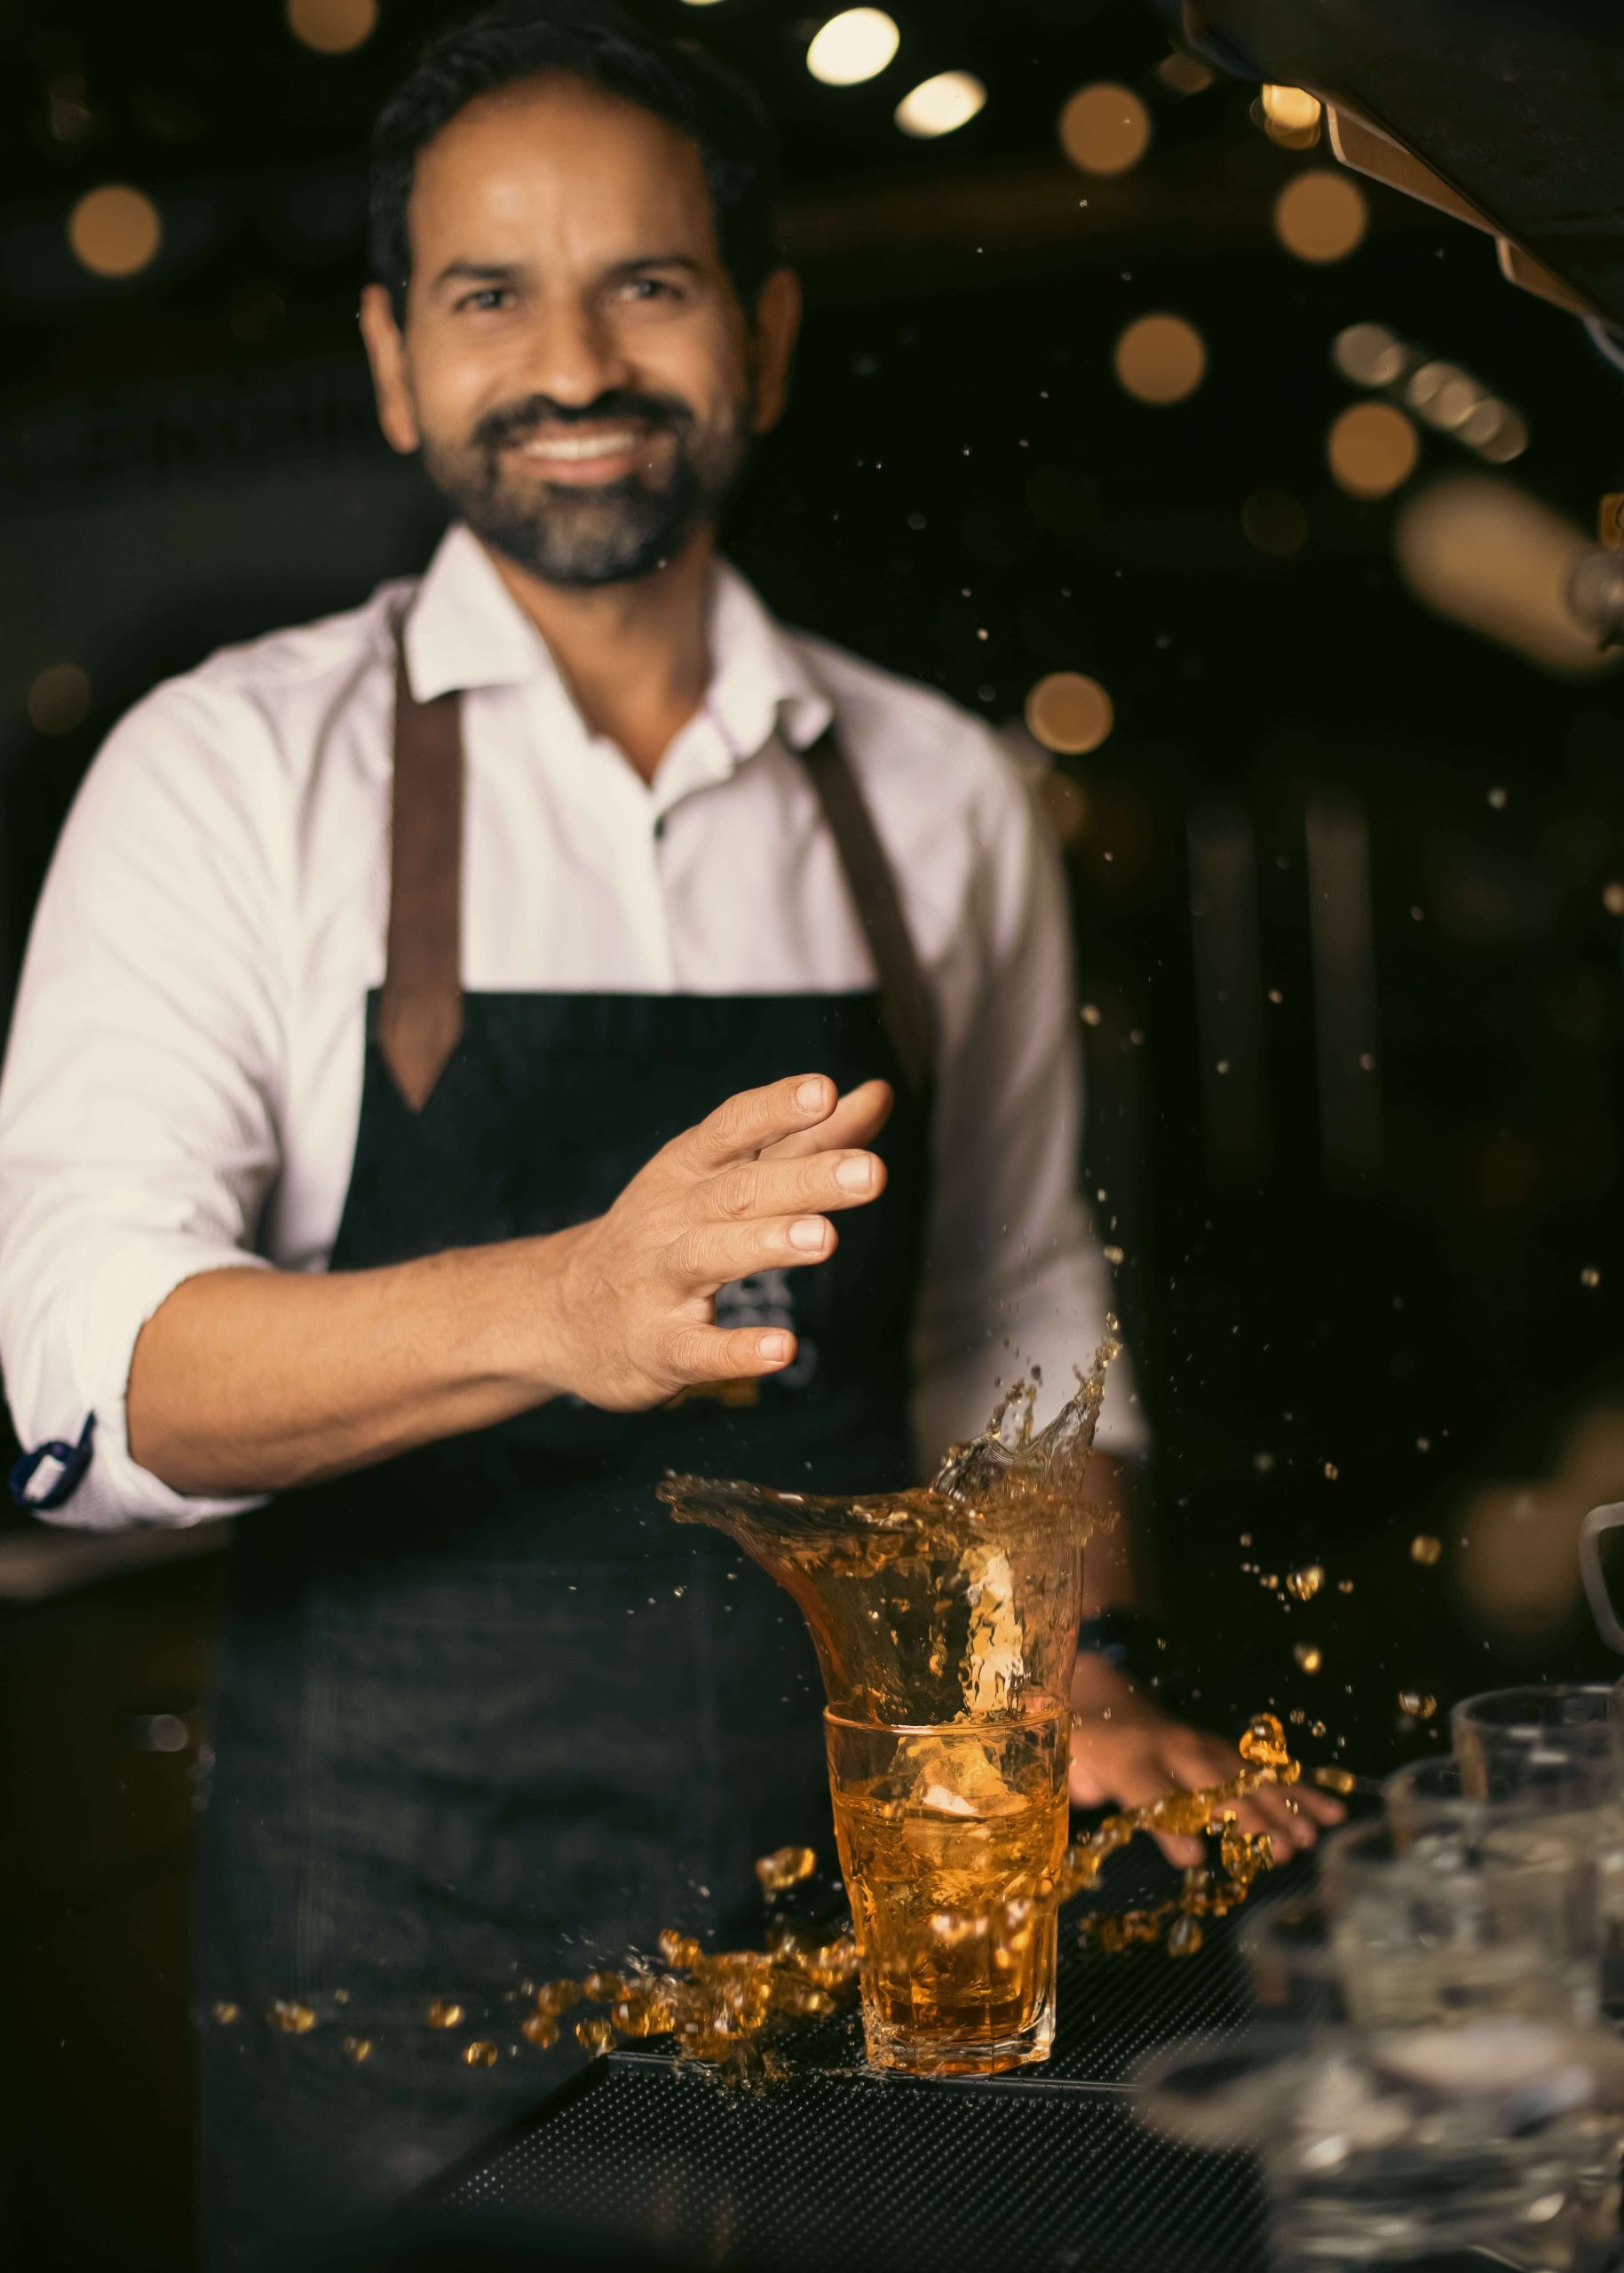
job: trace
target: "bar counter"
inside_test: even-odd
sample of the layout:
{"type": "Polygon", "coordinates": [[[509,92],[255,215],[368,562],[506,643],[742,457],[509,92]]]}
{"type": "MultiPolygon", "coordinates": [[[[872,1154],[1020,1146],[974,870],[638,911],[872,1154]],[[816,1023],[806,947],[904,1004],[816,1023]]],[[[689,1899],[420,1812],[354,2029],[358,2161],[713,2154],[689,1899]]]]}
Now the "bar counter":
{"type": "MultiPolygon", "coordinates": [[[[1080,1903],[1062,1915],[1057,2049],[1047,2065],[994,2079],[917,2081],[867,2070],[855,2010],[790,2039],[796,2074],[762,2091],[743,2092],[654,2048],[621,2048],[595,2062],[527,2119],[438,2183],[368,2266],[408,2269],[622,2264],[796,2273],[880,2266],[899,2273],[1263,2273],[1269,2261],[1262,2198],[1250,2160],[1181,2150],[1153,2136],[1133,2118],[1125,2080],[1137,2059],[1176,2037],[1222,2042],[1246,2024],[1252,2002],[1234,1936],[1244,1913],[1208,1925],[1202,1950],[1181,1960],[1144,1948],[1112,1957],[1079,1945],[1080,1903]]],[[[1133,1851],[1107,1870],[1098,1900],[1115,1909],[1171,1892],[1176,1878],[1153,1853],[1133,1851]]],[[[1302,1865],[1265,1877],[1252,1900],[1268,1899],[1303,1876],[1302,1865]]]]}

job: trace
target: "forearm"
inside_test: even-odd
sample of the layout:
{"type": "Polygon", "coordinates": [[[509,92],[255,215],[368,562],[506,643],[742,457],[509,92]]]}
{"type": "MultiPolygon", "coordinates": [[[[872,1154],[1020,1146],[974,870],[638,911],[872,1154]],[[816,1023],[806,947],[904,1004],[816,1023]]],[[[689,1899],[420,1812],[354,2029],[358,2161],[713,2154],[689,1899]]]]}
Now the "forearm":
{"type": "Polygon", "coordinates": [[[448,1252],[389,1268],[317,1275],[246,1269],[210,1271],[181,1283],[146,1323],[136,1343],[128,1387],[127,1423],[131,1456],[175,1491],[219,1498],[274,1491],[359,1469],[425,1443],[496,1423],[554,1395],[564,1371],[557,1290],[574,1231],[551,1237],[448,1252]]]}

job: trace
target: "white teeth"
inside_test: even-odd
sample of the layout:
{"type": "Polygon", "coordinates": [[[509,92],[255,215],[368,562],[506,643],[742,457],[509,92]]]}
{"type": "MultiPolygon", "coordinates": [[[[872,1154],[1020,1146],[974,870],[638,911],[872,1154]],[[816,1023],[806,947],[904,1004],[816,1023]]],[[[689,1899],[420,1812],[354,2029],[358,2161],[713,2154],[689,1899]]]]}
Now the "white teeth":
{"type": "Polygon", "coordinates": [[[550,458],[576,462],[623,454],[635,447],[636,436],[630,432],[612,432],[590,436],[558,436],[531,441],[522,446],[522,454],[535,458],[550,458]]]}

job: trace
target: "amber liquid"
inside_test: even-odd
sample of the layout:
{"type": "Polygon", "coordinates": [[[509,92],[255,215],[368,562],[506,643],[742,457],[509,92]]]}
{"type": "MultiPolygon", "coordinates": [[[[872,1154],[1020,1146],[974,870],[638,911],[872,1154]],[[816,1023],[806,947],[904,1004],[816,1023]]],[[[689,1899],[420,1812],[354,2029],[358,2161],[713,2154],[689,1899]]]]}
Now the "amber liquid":
{"type": "Polygon", "coordinates": [[[932,2076],[994,2072],[1047,2058],[1053,2037],[1058,1882],[1066,1846],[1066,1715],[1050,1713],[1034,1719],[874,1733],[871,1753],[888,1741],[892,1755],[878,1773],[852,1778],[864,1746],[830,1729],[835,1826],[857,1940],[867,2047],[874,2064],[932,2076]]]}

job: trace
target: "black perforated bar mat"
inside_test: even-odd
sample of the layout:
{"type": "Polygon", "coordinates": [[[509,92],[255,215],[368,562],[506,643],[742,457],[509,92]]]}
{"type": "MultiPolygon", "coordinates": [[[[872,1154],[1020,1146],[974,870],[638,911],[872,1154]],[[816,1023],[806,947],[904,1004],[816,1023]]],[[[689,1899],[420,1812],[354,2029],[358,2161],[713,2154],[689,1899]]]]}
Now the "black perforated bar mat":
{"type": "MultiPolygon", "coordinates": [[[[1191,2153],[1154,2138],[1133,2119],[1123,2079],[1137,2058],[1176,2037],[1221,2041],[1240,2027],[1251,2006],[1232,1920],[1208,1925],[1201,1952],[1176,1962],[1153,1950],[1109,1958],[1080,1944],[1074,1909],[1062,1916],[1058,2048],[1045,2067],[999,2079],[924,2083],[866,2071],[855,2015],[796,2038],[796,2078],[762,2094],[743,2095],[654,2050],[625,2050],[598,2063],[521,2126],[444,2183],[432,2209],[440,2265],[637,2263],[772,2273],[870,2267],[970,2273],[1262,2273],[1269,2260],[1256,2173],[1246,2159],[1191,2153]]],[[[1161,1897],[1177,1883],[1156,1857],[1133,1857],[1108,1874],[1111,1906],[1161,1897]]],[[[1264,1881],[1268,1894],[1286,1891],[1295,1872],[1264,1881]]]]}

